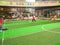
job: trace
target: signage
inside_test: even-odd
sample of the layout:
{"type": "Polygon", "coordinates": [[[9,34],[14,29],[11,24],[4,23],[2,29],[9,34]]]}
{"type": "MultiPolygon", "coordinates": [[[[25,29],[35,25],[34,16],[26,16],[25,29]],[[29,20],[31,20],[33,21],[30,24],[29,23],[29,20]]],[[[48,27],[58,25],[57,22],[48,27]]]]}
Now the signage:
{"type": "Polygon", "coordinates": [[[54,2],[50,1],[52,2],[45,1],[47,2],[40,1],[42,2],[20,2],[16,1],[18,2],[8,1],[0,1],[0,6],[34,6],[32,7],[36,6],[34,7],[39,6],[53,6],[60,5],[60,3],[57,1],[52,1],[54,2]]]}

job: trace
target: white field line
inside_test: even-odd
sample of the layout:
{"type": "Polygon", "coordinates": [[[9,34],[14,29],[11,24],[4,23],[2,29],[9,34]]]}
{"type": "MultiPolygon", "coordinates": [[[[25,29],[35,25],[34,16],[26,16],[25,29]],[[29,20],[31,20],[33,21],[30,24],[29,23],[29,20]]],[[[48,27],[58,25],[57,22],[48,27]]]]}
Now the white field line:
{"type": "Polygon", "coordinates": [[[47,32],[56,33],[60,34],[60,32],[51,31],[47,31],[47,32]]]}
{"type": "MultiPolygon", "coordinates": [[[[33,34],[35,33],[44,32],[45,30],[40,31],[42,30],[36,32],[32,32],[27,34],[20,35],[23,36],[33,34]]],[[[16,38],[20,36],[13,36],[15,37],[10,37],[6,39],[12,38],[16,38]]]]}
{"type": "Polygon", "coordinates": [[[43,25],[42,28],[42,29],[48,32],[55,33],[59,33],[60,35],[60,32],[57,32],[45,29],[43,25]]]}
{"type": "Polygon", "coordinates": [[[2,45],[4,45],[4,32],[2,30],[2,45]]]}
{"type": "MultiPolygon", "coordinates": [[[[36,33],[43,32],[47,30],[39,30],[41,31],[33,32],[26,34],[20,35],[23,36],[28,35],[36,33]]],[[[10,37],[6,39],[12,38],[20,37],[18,36],[13,36],[15,37],[10,37]]],[[[42,29],[42,26],[41,27],[42,29]]]]}
{"type": "MultiPolygon", "coordinates": [[[[32,32],[33,33],[23,34],[23,35],[20,35],[20,36],[30,35],[30,34],[39,33],[39,32],[44,32],[44,31],[47,31],[47,32],[58,33],[60,34],[60,32],[54,32],[54,31],[51,31],[44,28],[44,25],[41,26],[42,30],[36,32],[32,32]]],[[[7,38],[8,40],[9,38],[16,38],[19,37],[19,36],[9,37],[9,38],[7,38]]],[[[4,37],[4,36],[3,36],[4,37]]],[[[6,38],[5,38],[6,39],[6,38]]],[[[3,40],[4,40],[4,39],[3,40]]]]}

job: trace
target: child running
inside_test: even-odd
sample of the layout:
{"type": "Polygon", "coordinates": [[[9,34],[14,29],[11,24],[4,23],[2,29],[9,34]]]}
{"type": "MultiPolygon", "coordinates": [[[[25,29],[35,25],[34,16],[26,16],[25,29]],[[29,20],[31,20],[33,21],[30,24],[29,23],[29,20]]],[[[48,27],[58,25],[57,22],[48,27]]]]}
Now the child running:
{"type": "Polygon", "coordinates": [[[35,21],[36,23],[35,16],[33,14],[32,18],[32,22],[35,21]]]}

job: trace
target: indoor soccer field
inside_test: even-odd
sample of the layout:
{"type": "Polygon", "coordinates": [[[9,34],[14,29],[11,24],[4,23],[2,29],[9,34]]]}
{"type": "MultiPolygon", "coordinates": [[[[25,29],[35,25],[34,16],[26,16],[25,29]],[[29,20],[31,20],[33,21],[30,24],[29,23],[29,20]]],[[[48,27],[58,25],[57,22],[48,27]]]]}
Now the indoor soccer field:
{"type": "Polygon", "coordinates": [[[60,22],[57,22],[49,20],[36,20],[36,22],[32,22],[31,20],[22,20],[20,21],[15,21],[7,22],[3,23],[3,27],[7,27],[9,29],[7,30],[2,31],[4,32],[0,32],[0,45],[3,45],[1,44],[6,45],[60,45],[60,22]]]}

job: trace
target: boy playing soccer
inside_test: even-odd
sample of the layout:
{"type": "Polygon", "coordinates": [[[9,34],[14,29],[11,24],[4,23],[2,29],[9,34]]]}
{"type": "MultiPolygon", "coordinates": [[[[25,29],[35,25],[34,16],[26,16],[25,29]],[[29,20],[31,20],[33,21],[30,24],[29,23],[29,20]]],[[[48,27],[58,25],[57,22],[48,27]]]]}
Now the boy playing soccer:
{"type": "Polygon", "coordinates": [[[33,14],[32,18],[32,22],[35,21],[36,23],[35,16],[33,14]]]}

